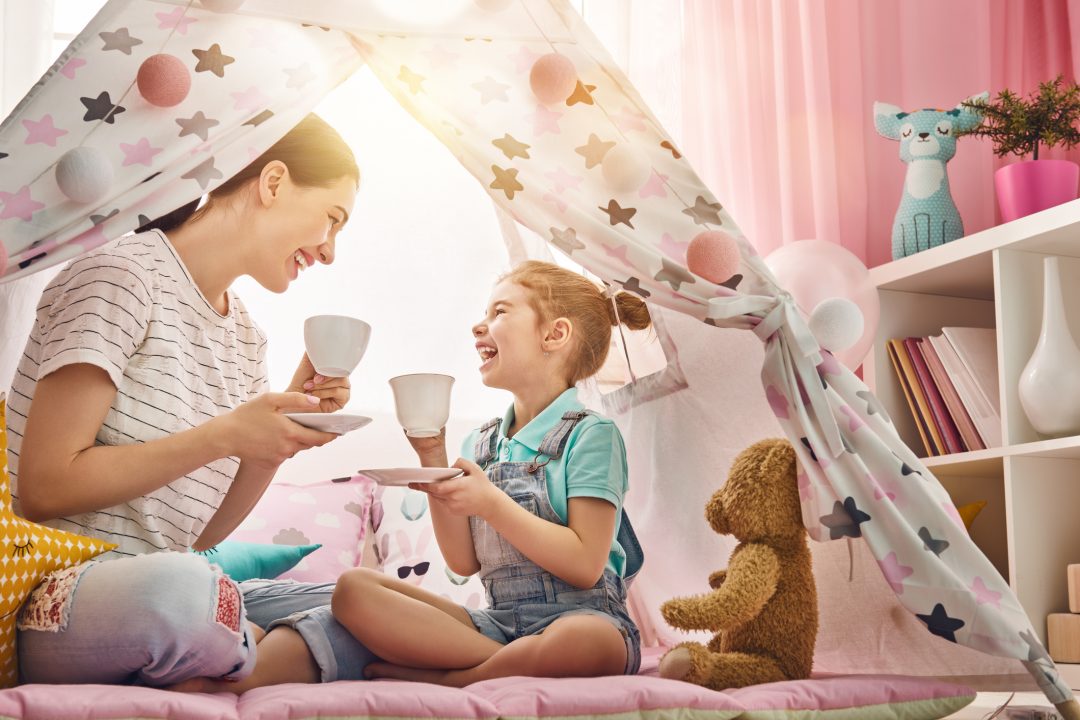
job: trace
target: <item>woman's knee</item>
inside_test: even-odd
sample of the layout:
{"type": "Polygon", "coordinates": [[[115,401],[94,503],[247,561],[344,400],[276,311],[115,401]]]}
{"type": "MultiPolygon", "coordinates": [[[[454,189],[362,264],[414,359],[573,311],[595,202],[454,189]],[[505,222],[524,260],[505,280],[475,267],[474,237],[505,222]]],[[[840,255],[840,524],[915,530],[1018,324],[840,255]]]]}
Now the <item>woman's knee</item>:
{"type": "Polygon", "coordinates": [[[331,607],[334,614],[340,617],[341,613],[357,614],[365,612],[369,606],[374,590],[382,585],[383,573],[367,568],[357,568],[344,573],[338,578],[332,598],[331,607]]]}
{"type": "Polygon", "coordinates": [[[236,584],[216,567],[212,567],[201,557],[179,553],[164,553],[157,556],[146,556],[148,561],[123,584],[140,602],[144,622],[148,623],[156,634],[168,636],[172,634],[182,635],[189,639],[203,631],[218,632],[223,627],[235,633],[241,633],[244,622],[241,594],[236,584]]]}

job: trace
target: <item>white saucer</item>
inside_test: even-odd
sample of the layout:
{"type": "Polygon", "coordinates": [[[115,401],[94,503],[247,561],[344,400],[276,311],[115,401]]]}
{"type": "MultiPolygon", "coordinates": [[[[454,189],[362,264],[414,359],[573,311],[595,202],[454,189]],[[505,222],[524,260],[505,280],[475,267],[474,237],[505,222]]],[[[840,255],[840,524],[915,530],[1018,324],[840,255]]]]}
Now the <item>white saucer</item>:
{"type": "Polygon", "coordinates": [[[309,413],[285,413],[285,416],[298,423],[307,427],[322,431],[341,435],[353,430],[363,427],[371,422],[372,418],[364,416],[340,413],[326,413],[313,412],[309,413]]]}
{"type": "Polygon", "coordinates": [[[380,485],[389,486],[405,486],[411,483],[432,483],[455,478],[464,474],[462,470],[455,468],[432,468],[398,468],[364,469],[358,470],[357,474],[364,475],[374,480],[380,485]]]}

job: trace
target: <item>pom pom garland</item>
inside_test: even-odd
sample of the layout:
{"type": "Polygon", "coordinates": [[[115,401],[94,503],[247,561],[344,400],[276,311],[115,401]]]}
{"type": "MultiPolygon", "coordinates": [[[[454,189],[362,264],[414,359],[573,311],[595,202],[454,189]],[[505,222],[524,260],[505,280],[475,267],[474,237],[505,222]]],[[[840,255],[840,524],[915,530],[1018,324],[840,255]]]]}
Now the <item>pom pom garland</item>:
{"type": "Polygon", "coordinates": [[[638,190],[647,182],[651,173],[651,169],[644,154],[627,143],[620,143],[606,153],[601,164],[602,173],[609,186],[616,192],[630,192],[638,190]]]}
{"type": "Polygon", "coordinates": [[[699,233],[691,241],[687,250],[687,267],[691,272],[716,284],[720,284],[735,275],[739,267],[740,253],[737,241],[726,232],[710,230],[699,233]]]}
{"type": "Polygon", "coordinates": [[[571,60],[558,53],[548,53],[536,60],[530,72],[530,85],[533,92],[540,101],[545,104],[551,104],[564,101],[575,91],[577,84],[577,76],[576,69],[571,60]]]}
{"type": "Polygon", "coordinates": [[[864,328],[864,318],[861,310],[855,302],[843,297],[836,297],[823,300],[811,312],[808,322],[808,326],[822,348],[834,353],[841,352],[851,347],[861,338],[864,328]]]}
{"type": "Polygon", "coordinates": [[[107,194],[113,182],[115,170],[104,152],[94,147],[84,146],[67,151],[59,160],[55,168],[55,178],[61,192],[70,199],[76,202],[86,204],[99,200],[107,194]]]}
{"type": "Polygon", "coordinates": [[[161,53],[150,56],[139,66],[136,81],[140,93],[150,104],[160,107],[172,107],[183,101],[188,95],[191,85],[191,76],[183,61],[173,55],[161,53]]]}

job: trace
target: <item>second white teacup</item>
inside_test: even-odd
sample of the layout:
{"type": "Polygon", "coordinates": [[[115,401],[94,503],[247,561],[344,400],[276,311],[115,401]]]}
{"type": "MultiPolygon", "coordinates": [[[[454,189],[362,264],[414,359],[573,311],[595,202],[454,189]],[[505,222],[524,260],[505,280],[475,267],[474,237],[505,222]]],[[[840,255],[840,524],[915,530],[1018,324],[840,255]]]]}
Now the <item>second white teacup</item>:
{"type": "Polygon", "coordinates": [[[316,372],[327,377],[344,377],[349,375],[359,363],[366,350],[370,336],[371,328],[369,324],[356,318],[338,315],[316,315],[306,319],[304,325],[304,341],[308,356],[316,372]]]}
{"type": "Polygon", "coordinates": [[[397,419],[410,437],[436,437],[448,421],[451,391],[454,380],[452,376],[440,374],[421,373],[404,375],[389,380],[394,396],[397,419]]]}

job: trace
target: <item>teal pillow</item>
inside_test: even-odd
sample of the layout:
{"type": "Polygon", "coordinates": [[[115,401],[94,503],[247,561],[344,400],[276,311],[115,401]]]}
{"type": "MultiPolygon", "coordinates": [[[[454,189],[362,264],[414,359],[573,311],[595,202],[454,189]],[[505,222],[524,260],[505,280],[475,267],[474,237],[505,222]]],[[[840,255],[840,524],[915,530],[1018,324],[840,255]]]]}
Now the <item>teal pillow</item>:
{"type": "Polygon", "coordinates": [[[252,579],[272,579],[294,567],[302,558],[320,548],[321,544],[302,545],[298,546],[288,545],[252,543],[233,541],[224,541],[209,549],[197,553],[207,558],[209,562],[219,565],[228,576],[237,582],[252,579]]]}

